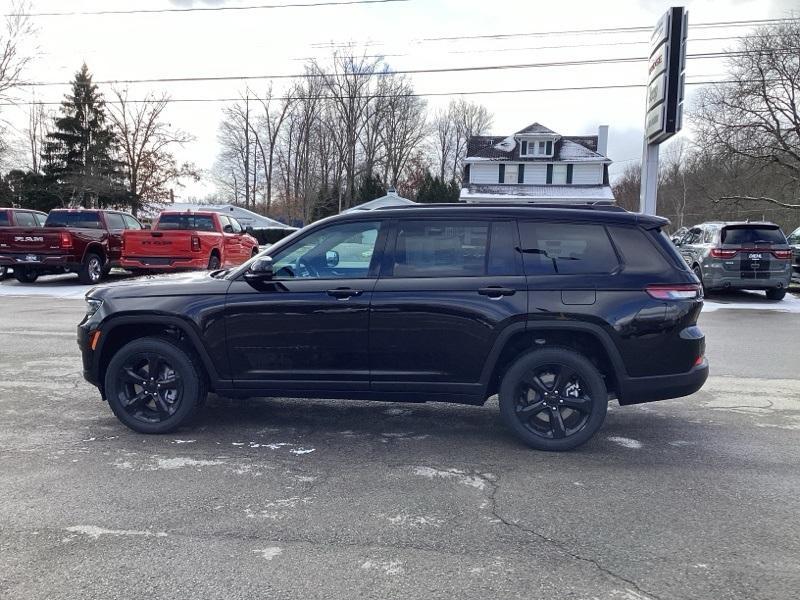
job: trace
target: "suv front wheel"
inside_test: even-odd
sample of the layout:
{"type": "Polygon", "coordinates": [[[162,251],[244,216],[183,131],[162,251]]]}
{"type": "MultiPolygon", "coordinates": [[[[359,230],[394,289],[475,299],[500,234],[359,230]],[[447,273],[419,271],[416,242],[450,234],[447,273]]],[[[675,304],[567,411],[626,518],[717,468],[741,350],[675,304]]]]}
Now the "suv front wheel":
{"type": "Polygon", "coordinates": [[[499,397],[501,416],[506,425],[526,444],[536,449],[550,451],[559,451],[572,449],[588,441],[601,426],[606,415],[608,399],[606,386],[599,371],[589,359],[574,351],[564,348],[544,348],[531,351],[522,356],[508,369],[501,382],[499,397]]]}
{"type": "Polygon", "coordinates": [[[158,434],[171,432],[190,419],[205,399],[207,389],[202,369],[192,354],[168,339],[150,337],[135,340],[122,347],[111,359],[105,374],[105,391],[108,402],[113,412],[126,426],[140,433],[158,434]]]}

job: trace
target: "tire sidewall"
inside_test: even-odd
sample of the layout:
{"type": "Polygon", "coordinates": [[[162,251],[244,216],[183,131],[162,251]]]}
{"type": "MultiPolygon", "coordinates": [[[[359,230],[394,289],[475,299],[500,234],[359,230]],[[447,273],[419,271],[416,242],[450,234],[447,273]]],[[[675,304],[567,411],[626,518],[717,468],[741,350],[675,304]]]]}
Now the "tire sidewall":
{"type": "Polygon", "coordinates": [[[194,415],[204,391],[201,376],[188,353],[174,344],[164,339],[154,338],[146,338],[132,341],[116,352],[109,363],[105,377],[105,394],[110,407],[119,420],[129,428],[140,433],[153,434],[168,433],[176,429],[186,422],[194,415]],[[180,405],[174,415],[158,423],[147,423],[136,419],[125,411],[118,397],[122,384],[117,376],[122,366],[132,355],[141,353],[154,353],[163,356],[179,374],[183,383],[183,394],[180,405]]]}
{"type": "Polygon", "coordinates": [[[597,369],[588,358],[574,351],[564,348],[545,348],[530,351],[515,361],[505,374],[501,383],[499,395],[500,412],[504,422],[518,438],[532,448],[548,451],[559,451],[570,450],[587,442],[601,427],[606,416],[608,400],[606,387],[602,377],[597,369]],[[564,364],[574,369],[588,387],[593,401],[592,412],[587,423],[582,430],[571,436],[561,439],[550,439],[538,436],[527,429],[517,419],[515,407],[515,390],[518,382],[525,373],[543,364],[564,364]]]}
{"type": "Polygon", "coordinates": [[[79,279],[83,284],[92,285],[99,283],[103,278],[103,268],[104,266],[102,258],[98,255],[94,253],[90,253],[86,255],[79,272],[79,279]],[[97,279],[92,279],[90,272],[90,265],[93,260],[98,260],[100,269],[97,279]]]}

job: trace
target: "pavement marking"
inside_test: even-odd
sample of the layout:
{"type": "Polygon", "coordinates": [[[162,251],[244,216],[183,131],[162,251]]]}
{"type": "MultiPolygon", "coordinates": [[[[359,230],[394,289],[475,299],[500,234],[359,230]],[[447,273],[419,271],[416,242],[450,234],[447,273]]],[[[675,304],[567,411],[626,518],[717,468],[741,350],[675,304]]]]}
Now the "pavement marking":
{"type": "Polygon", "coordinates": [[[265,560],[270,561],[284,552],[280,547],[268,547],[263,549],[256,549],[251,552],[255,553],[260,554],[265,560]]]}
{"type": "Polygon", "coordinates": [[[122,530],[108,529],[92,525],[80,525],[65,528],[65,530],[71,532],[89,536],[96,540],[102,535],[125,536],[165,537],[167,537],[167,532],[153,532],[149,530],[144,530],[140,531],[134,530],[122,530]]]}
{"type": "Polygon", "coordinates": [[[631,449],[642,449],[642,443],[637,440],[629,438],[618,436],[607,437],[606,439],[623,447],[631,449]]]}

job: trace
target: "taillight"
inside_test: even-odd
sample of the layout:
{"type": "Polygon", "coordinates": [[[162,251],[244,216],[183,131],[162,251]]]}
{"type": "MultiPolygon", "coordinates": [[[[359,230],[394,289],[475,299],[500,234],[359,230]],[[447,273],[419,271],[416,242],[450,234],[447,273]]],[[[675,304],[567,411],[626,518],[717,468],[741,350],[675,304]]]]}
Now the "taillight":
{"type": "Polygon", "coordinates": [[[60,247],[63,249],[67,249],[72,248],[73,245],[72,242],[71,234],[65,231],[60,232],[60,247]]]}
{"type": "Polygon", "coordinates": [[[199,252],[201,248],[200,244],[200,240],[199,236],[192,235],[191,240],[191,247],[192,251],[194,251],[199,252]]]}
{"type": "Polygon", "coordinates": [[[702,298],[702,287],[698,284],[654,284],[646,287],[646,291],[651,297],[662,300],[677,300],[698,299],[702,298]]]}
{"type": "Polygon", "coordinates": [[[792,257],[792,251],[790,250],[773,250],[772,252],[776,259],[791,259],[792,257]]]}
{"type": "Polygon", "coordinates": [[[727,250],[719,248],[713,248],[710,252],[710,256],[714,258],[725,259],[729,259],[735,257],[737,250],[727,250]]]}

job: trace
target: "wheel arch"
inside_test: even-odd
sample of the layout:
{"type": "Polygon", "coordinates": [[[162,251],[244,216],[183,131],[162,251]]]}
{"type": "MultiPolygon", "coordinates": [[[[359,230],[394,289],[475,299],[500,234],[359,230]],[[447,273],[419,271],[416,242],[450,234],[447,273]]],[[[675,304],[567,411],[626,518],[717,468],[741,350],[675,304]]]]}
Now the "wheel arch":
{"type": "Polygon", "coordinates": [[[84,251],[81,261],[83,263],[86,259],[89,254],[95,254],[99,256],[103,262],[104,266],[108,259],[107,253],[104,247],[99,242],[93,242],[88,244],[84,251]]]}
{"type": "Polygon", "coordinates": [[[627,376],[622,359],[609,334],[596,324],[575,322],[565,323],[543,321],[534,323],[518,323],[510,325],[501,332],[491,350],[481,377],[486,398],[498,392],[503,375],[521,353],[537,347],[565,347],[576,351],[590,359],[597,367],[603,375],[609,392],[618,396],[627,376]]]}
{"type": "Polygon", "coordinates": [[[204,345],[200,336],[193,326],[180,318],[162,315],[126,315],[114,317],[101,326],[102,335],[94,356],[94,369],[98,380],[102,385],[108,365],[115,352],[131,341],[146,337],[167,337],[197,357],[204,368],[209,388],[214,389],[220,386],[221,380],[219,374],[204,345]]]}

